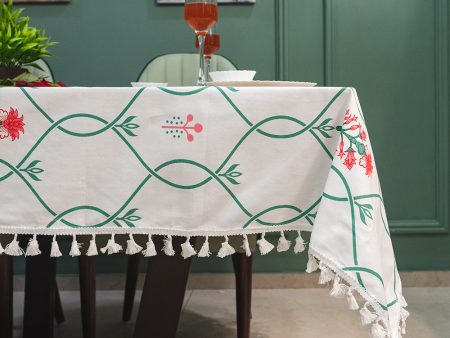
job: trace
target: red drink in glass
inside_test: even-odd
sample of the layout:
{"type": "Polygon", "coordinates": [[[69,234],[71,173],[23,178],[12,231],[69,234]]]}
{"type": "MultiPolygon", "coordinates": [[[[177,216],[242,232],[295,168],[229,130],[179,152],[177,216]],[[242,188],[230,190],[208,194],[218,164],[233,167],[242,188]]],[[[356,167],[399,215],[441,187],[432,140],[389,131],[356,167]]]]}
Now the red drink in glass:
{"type": "Polygon", "coordinates": [[[210,28],[216,23],[218,19],[218,15],[217,4],[215,3],[194,2],[192,3],[186,3],[184,9],[184,19],[192,29],[198,32],[205,32],[210,28]]]}
{"type": "MultiPolygon", "coordinates": [[[[219,50],[220,46],[220,35],[218,34],[206,34],[205,38],[204,47],[204,52],[205,58],[209,58],[219,50]]],[[[198,50],[199,47],[199,43],[197,37],[196,37],[195,41],[195,45],[198,50]]]]}

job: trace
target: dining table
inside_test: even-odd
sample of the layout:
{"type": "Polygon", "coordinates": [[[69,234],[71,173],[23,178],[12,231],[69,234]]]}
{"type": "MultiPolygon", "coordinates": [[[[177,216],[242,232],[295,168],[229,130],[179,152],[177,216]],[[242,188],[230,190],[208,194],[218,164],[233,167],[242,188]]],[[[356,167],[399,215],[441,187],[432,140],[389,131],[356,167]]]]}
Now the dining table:
{"type": "MultiPolygon", "coordinates": [[[[0,252],[3,256],[58,257],[63,255],[92,257],[123,252],[129,255],[141,254],[147,257],[165,257],[151,274],[167,273],[165,278],[177,278],[176,274],[162,271],[173,262],[217,256],[223,258],[236,253],[229,241],[230,236],[239,236],[246,256],[273,254],[290,251],[294,254],[308,255],[307,273],[317,272],[318,283],[330,287],[330,296],[344,298],[350,310],[360,312],[362,322],[374,338],[398,338],[404,334],[408,313],[394,254],[380,183],[367,127],[355,89],[343,87],[274,86],[267,87],[204,86],[200,87],[130,87],[0,88],[0,235],[9,235],[7,242],[0,242],[0,252]],[[212,255],[209,243],[215,236],[221,239],[220,249],[212,255]],[[62,252],[57,242],[70,237],[70,251],[62,252]],[[250,250],[248,236],[258,234],[257,251],[250,250]],[[88,236],[89,240],[82,252],[79,241],[80,236],[88,236]],[[127,236],[126,245],[120,245],[114,236],[127,236]],[[99,235],[108,236],[107,244],[98,246],[99,235]],[[30,237],[26,244],[19,241],[21,234],[30,237]],[[304,232],[312,232],[308,244],[303,237],[304,232]],[[194,243],[200,237],[204,242],[197,250],[194,243]],[[137,236],[145,236],[145,244],[138,244],[137,236]]],[[[152,316],[163,316],[171,307],[161,308],[151,302],[145,305],[154,309],[152,316]]],[[[11,268],[0,258],[0,272],[11,268]]],[[[146,318],[138,314],[139,327],[145,325],[146,318]]],[[[152,283],[154,293],[165,283],[152,283]]],[[[51,283],[48,273],[41,278],[51,283]]]]}

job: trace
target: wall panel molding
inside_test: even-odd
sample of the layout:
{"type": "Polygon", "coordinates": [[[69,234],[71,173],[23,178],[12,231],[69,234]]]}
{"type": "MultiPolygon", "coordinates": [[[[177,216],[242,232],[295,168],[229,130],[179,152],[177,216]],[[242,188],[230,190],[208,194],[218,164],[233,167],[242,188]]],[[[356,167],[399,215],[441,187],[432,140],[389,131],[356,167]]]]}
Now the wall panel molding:
{"type": "MultiPolygon", "coordinates": [[[[434,51],[435,67],[434,71],[435,97],[435,123],[436,136],[435,140],[436,176],[436,202],[435,211],[436,219],[389,219],[389,225],[392,234],[404,235],[413,234],[426,234],[447,235],[449,231],[449,210],[450,206],[449,193],[449,155],[450,151],[449,138],[449,77],[449,65],[450,61],[449,44],[450,33],[449,28],[450,7],[449,0],[434,0],[434,43],[435,47],[434,51]]],[[[338,42],[335,37],[335,17],[333,13],[334,7],[339,5],[339,1],[323,0],[324,10],[324,46],[325,54],[324,63],[325,85],[334,86],[336,79],[335,73],[336,67],[336,47],[338,42]]]]}

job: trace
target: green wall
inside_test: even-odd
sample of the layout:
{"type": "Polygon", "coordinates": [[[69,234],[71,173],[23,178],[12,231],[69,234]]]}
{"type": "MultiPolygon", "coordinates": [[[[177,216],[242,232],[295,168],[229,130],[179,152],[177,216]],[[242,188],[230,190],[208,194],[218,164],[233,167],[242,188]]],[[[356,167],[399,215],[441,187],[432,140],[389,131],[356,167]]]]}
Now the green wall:
{"type": "MultiPolygon", "coordinates": [[[[450,269],[449,207],[449,167],[448,163],[449,141],[449,0],[258,0],[255,6],[221,6],[219,27],[223,46],[220,52],[234,61],[240,69],[257,69],[257,78],[313,81],[323,85],[356,87],[368,125],[383,189],[399,268],[403,270],[450,269]]],[[[193,35],[182,19],[182,7],[157,7],[152,0],[74,0],[68,5],[29,5],[26,12],[35,25],[44,27],[54,40],[62,43],[53,49],[57,56],[49,60],[57,79],[72,85],[103,86],[125,86],[136,78],[144,64],[150,59],[162,53],[193,51],[193,35]]],[[[255,260],[255,271],[304,271],[307,255],[271,254],[255,260]]],[[[194,271],[231,271],[230,260],[198,260],[194,264],[194,271]]],[[[99,270],[104,272],[123,271],[126,258],[118,256],[114,258],[99,257],[99,270]]],[[[62,272],[72,272],[76,267],[76,260],[65,259],[60,266],[62,272]]]]}

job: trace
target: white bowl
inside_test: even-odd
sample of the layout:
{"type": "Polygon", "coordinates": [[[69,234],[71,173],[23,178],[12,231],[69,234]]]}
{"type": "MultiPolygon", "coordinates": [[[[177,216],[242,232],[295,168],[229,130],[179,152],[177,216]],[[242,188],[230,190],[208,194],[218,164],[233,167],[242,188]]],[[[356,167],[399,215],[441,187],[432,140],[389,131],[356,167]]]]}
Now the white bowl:
{"type": "Polygon", "coordinates": [[[240,81],[252,81],[256,73],[256,71],[244,70],[237,70],[233,71],[220,71],[210,72],[209,74],[212,80],[212,81],[217,82],[240,81]]]}
{"type": "Polygon", "coordinates": [[[163,83],[145,82],[131,82],[131,86],[134,87],[167,87],[168,85],[168,83],[163,83]]]}

